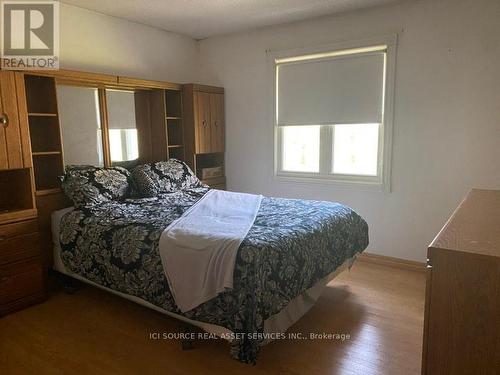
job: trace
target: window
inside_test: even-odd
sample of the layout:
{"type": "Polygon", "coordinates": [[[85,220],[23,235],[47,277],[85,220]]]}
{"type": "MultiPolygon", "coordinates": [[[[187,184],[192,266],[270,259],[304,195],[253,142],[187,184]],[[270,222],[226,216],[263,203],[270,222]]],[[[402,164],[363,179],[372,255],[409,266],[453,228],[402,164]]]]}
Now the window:
{"type": "Polygon", "coordinates": [[[283,170],[295,172],[319,172],[320,126],[305,126],[301,127],[283,127],[283,170]]]}
{"type": "Polygon", "coordinates": [[[135,105],[135,94],[133,91],[106,89],[108,116],[108,128],[110,151],[111,160],[114,165],[121,165],[122,162],[127,162],[136,160],[139,156],[138,143],[138,134],[136,122],[135,105]]]}
{"type": "Polygon", "coordinates": [[[344,184],[365,184],[388,189],[392,116],[392,95],[395,39],[390,38],[380,42],[341,49],[335,46],[319,51],[294,51],[274,54],[272,61],[274,74],[274,118],[276,139],[275,150],[275,171],[277,176],[289,179],[312,179],[322,181],[332,181],[344,184]]]}
{"type": "Polygon", "coordinates": [[[333,140],[333,164],[332,173],[336,174],[368,176],[377,176],[377,170],[379,127],[380,124],[375,123],[373,124],[363,124],[335,125],[333,129],[334,133],[333,140]]]}
{"type": "Polygon", "coordinates": [[[135,160],[139,158],[138,152],[138,148],[137,129],[109,129],[109,137],[111,158],[112,162],[122,162],[135,160]]]}

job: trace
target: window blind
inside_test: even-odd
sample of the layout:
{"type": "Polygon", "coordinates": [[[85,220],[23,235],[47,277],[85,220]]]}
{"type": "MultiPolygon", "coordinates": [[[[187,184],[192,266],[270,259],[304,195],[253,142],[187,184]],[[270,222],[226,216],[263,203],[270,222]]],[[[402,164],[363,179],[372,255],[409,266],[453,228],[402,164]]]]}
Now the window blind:
{"type": "Polygon", "coordinates": [[[107,98],[108,120],[108,125],[109,129],[136,129],[135,103],[135,97],[133,92],[112,90],[107,90],[106,96],[107,98]]]}
{"type": "Polygon", "coordinates": [[[277,75],[276,90],[277,122],[278,126],[303,125],[342,124],[377,123],[382,122],[383,111],[385,55],[385,51],[373,52],[313,59],[303,59],[276,63],[277,75]]]}

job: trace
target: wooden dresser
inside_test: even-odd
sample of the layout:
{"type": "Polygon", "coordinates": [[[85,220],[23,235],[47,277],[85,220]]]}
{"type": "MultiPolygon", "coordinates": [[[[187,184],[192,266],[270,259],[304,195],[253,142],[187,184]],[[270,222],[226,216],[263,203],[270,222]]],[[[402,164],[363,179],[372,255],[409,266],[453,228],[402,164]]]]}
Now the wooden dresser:
{"type": "Polygon", "coordinates": [[[463,374],[486,375],[500,374],[500,191],[473,189],[466,197],[431,244],[428,250],[427,278],[422,373],[429,375],[450,375],[463,374]]]}
{"type": "Polygon", "coordinates": [[[31,157],[30,142],[25,99],[24,81],[19,73],[1,71],[0,76],[0,257],[0,315],[14,311],[44,299],[45,295],[46,263],[40,249],[39,242],[39,233],[35,200],[35,190],[33,166],[31,157]]]}

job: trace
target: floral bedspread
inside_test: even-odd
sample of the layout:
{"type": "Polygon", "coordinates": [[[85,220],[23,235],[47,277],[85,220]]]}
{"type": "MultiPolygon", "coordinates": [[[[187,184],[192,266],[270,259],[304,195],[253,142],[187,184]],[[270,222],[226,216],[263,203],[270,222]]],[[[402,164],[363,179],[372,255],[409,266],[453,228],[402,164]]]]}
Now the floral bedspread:
{"type": "Polygon", "coordinates": [[[264,197],[254,224],[239,249],[234,274],[234,288],[201,305],[190,311],[183,313],[177,308],[169,289],[160,258],[158,247],[160,235],[165,228],[204,195],[208,189],[197,188],[150,198],[106,202],[100,205],[76,209],[64,215],[61,224],[60,241],[62,249],[61,257],[66,267],[73,272],[100,285],[140,298],[164,309],[191,319],[225,327],[238,334],[239,339],[232,342],[231,353],[238,360],[248,363],[255,363],[261,341],[259,333],[263,333],[264,321],[284,308],[291,300],[337,268],[347,259],[364,250],[368,244],[368,227],[365,221],[350,208],[337,203],[264,197]]]}

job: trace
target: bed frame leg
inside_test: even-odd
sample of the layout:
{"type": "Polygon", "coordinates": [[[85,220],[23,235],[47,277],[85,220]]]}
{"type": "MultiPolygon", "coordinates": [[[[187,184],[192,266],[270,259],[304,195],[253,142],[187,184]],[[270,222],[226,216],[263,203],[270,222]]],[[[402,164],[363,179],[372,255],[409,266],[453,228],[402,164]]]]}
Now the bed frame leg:
{"type": "Polygon", "coordinates": [[[183,339],[184,340],[181,340],[182,351],[186,351],[194,349],[194,344],[193,340],[183,339]]]}
{"type": "MultiPolygon", "coordinates": [[[[183,338],[181,341],[181,347],[183,351],[191,350],[194,349],[194,340],[192,339],[183,338]]],[[[192,332],[193,334],[193,328],[188,325],[183,325],[182,328],[182,332],[186,334],[186,336],[189,336],[192,332]]]]}
{"type": "Polygon", "coordinates": [[[74,279],[66,275],[62,274],[60,274],[60,280],[63,286],[65,293],[71,295],[75,294],[78,290],[80,286],[77,280],[74,279]]]}

